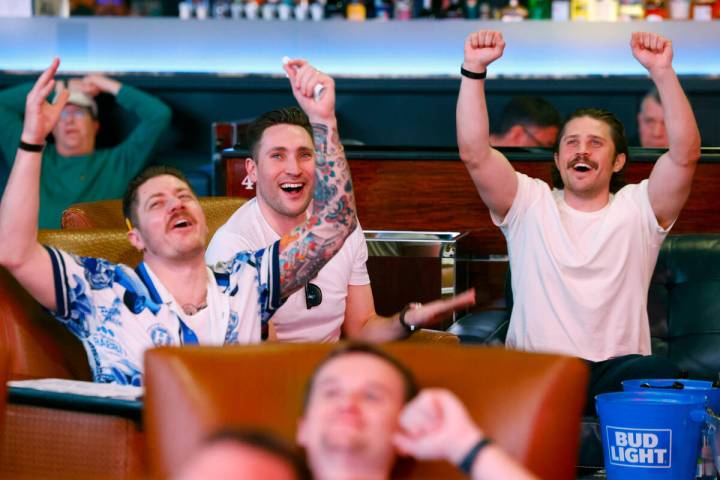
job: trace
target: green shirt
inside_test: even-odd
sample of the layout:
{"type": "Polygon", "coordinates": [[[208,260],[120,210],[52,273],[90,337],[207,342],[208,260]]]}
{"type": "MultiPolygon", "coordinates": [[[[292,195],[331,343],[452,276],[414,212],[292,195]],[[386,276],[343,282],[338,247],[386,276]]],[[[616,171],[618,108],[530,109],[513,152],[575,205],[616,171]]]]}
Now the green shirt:
{"type": "MultiPolygon", "coordinates": [[[[59,154],[53,144],[48,144],[43,153],[41,174],[39,228],[60,228],[61,213],[69,206],[75,203],[122,197],[129,181],[143,169],[158,139],[170,122],[171,111],[162,101],[128,85],[123,85],[116,97],[117,104],[137,115],[138,123],[124,141],[115,147],[96,150],[89,155],[66,157],[59,154]]],[[[12,166],[22,131],[25,99],[33,84],[23,84],[0,92],[0,148],[9,170],[12,166]]]]}

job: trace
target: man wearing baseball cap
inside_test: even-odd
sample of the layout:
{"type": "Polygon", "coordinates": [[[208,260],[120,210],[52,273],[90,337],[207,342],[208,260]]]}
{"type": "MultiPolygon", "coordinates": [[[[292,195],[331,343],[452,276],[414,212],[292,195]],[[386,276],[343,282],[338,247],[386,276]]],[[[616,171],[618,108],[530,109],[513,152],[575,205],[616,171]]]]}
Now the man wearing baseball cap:
{"type": "MultiPolygon", "coordinates": [[[[170,109],[158,99],[132,87],[102,75],[94,74],[69,80],[66,86],[62,81],[57,81],[56,90],[68,89],[70,93],[68,102],[62,111],[60,120],[52,132],[54,141],[44,147],[41,178],[39,228],[59,228],[62,211],[74,203],[121,197],[129,181],[144,168],[158,139],[169,123],[171,115],[170,109]],[[100,92],[115,96],[117,104],[135,115],[138,120],[133,129],[122,142],[111,148],[96,149],[96,135],[100,127],[97,104],[95,98],[100,92]]],[[[23,122],[24,102],[33,84],[23,84],[0,92],[0,150],[9,172],[17,149],[23,122]]]]}

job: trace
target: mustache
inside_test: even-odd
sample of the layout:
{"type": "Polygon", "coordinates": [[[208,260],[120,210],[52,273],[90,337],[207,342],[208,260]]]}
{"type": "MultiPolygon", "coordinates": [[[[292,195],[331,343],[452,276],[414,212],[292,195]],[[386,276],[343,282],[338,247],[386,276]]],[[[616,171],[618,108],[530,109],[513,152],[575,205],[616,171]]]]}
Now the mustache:
{"type": "Polygon", "coordinates": [[[592,169],[597,170],[599,167],[598,163],[592,160],[586,155],[578,154],[568,163],[567,168],[572,169],[579,163],[583,163],[587,165],[592,169]]]}

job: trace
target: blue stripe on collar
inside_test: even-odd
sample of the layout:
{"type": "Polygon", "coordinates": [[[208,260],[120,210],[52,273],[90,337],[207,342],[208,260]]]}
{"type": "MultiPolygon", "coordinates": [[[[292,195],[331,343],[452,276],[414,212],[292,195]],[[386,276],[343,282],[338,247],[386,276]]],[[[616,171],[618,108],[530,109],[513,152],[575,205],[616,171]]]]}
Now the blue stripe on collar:
{"type": "Polygon", "coordinates": [[[161,304],[164,303],[153,283],[146,269],[144,262],[140,262],[135,269],[138,276],[147,288],[150,295],[152,301],[157,304],[161,304]]]}

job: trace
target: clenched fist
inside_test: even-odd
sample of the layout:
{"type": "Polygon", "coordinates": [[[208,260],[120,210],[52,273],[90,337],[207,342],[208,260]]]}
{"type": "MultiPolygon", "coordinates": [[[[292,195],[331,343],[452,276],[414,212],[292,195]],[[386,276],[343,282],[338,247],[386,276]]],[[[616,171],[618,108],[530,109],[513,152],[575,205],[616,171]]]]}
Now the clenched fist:
{"type": "Polygon", "coordinates": [[[471,71],[478,73],[485,71],[488,65],[502,56],[504,50],[505,44],[502,34],[500,32],[489,30],[480,30],[469,35],[466,39],[464,47],[464,68],[471,71]]]}

